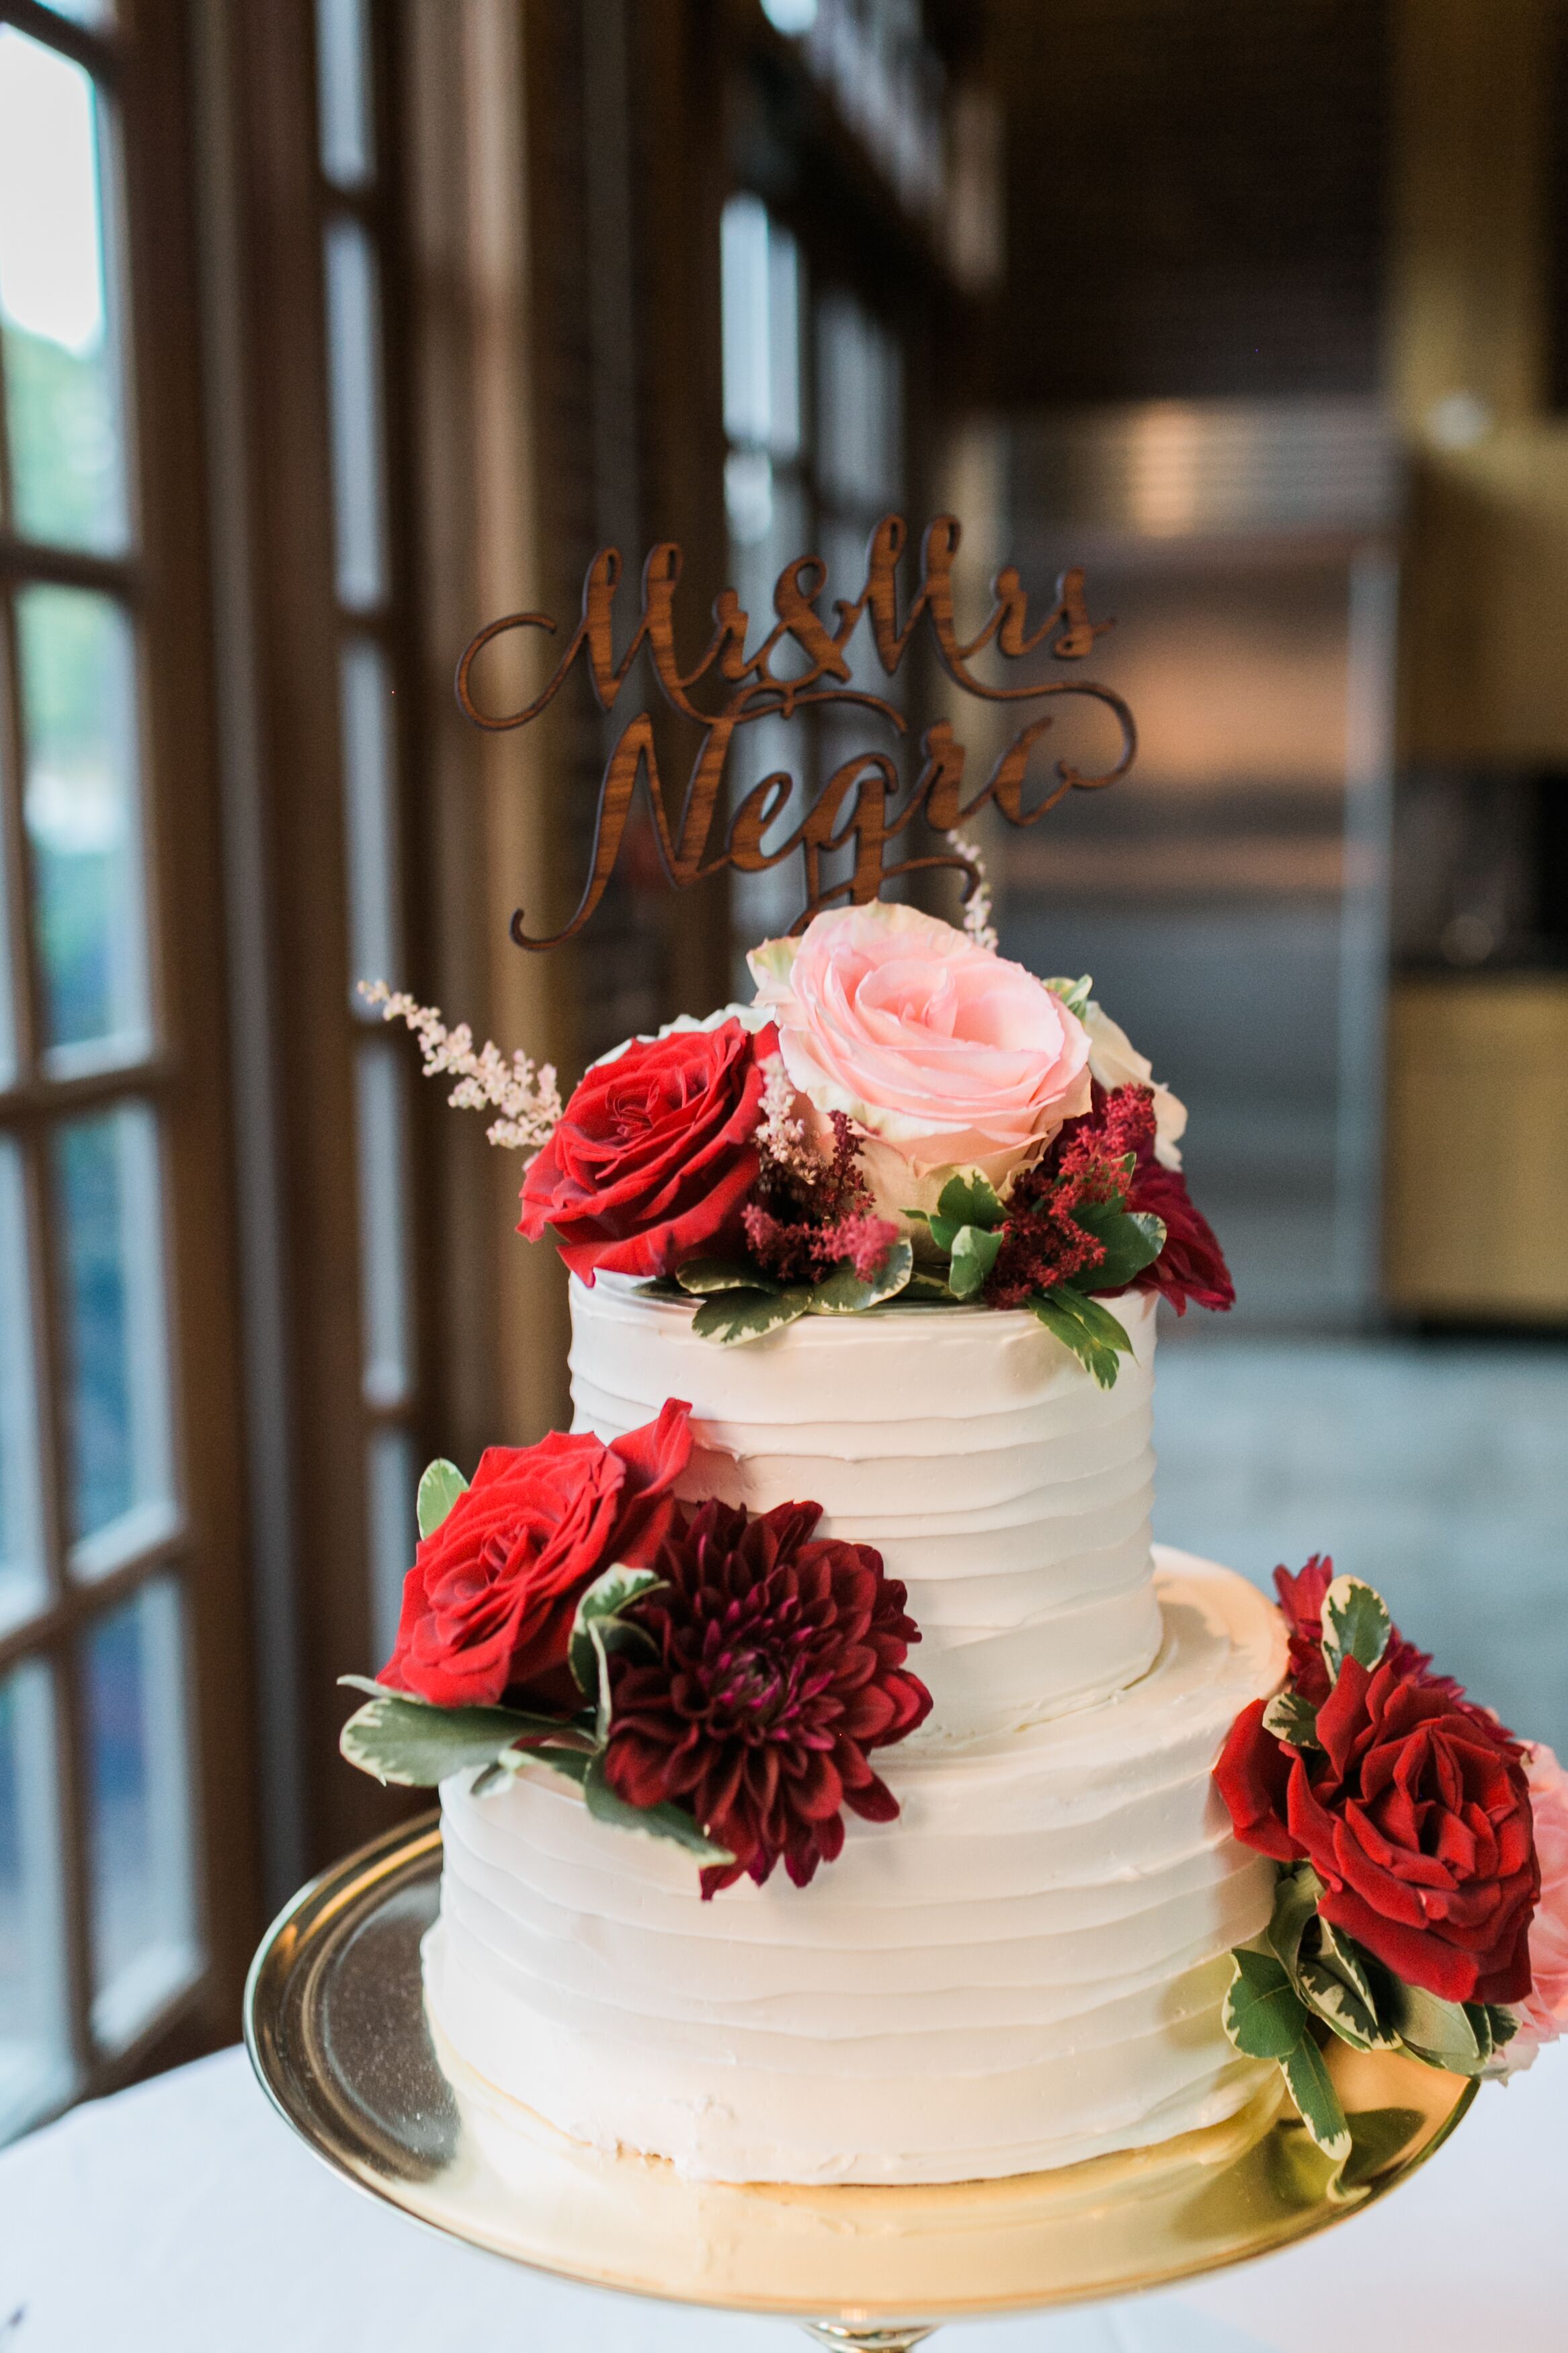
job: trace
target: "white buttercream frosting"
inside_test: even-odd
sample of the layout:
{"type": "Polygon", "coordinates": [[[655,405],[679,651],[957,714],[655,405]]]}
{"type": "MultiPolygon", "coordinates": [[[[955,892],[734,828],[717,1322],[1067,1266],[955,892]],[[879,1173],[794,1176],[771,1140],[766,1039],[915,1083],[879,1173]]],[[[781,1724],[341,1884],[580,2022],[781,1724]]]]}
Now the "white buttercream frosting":
{"type": "Polygon", "coordinates": [[[1279,1681],[1284,1659],[1281,1623],[1265,1599],[1228,1571],[1164,1554],[1157,1584],[1164,1634],[1151,1671],[1107,1703],[967,1745],[894,1748],[878,1759],[902,1812],[885,1826],[849,1820],[844,1854],[806,1889],[744,1882],[704,1905],[691,1862],[668,1845],[594,1822],[574,1787],[539,1767],[480,1799],[462,1775],[443,1786],[446,1856],[440,1919],[426,1943],[426,1998],[449,2044],[488,2084],[581,2141],[664,2155],[689,2175],[722,2180],[911,2181],[994,2178],[1145,2144],[1222,2120],[1256,2093],[1265,2071],[1232,2052],[1218,2021],[1229,1947],[1262,1929],[1270,1906],[1272,1866],[1237,1845],[1209,1781],[1212,1764],[1233,1716],[1279,1681]]]}
{"type": "Polygon", "coordinates": [[[681,1492],[763,1508],[809,1498],[825,1507],[819,1533],[874,1545],[889,1574],[902,1579],[923,1639],[910,1662],[933,1694],[933,1712],[918,1742],[970,1741],[1100,1701],[1146,1672],[1162,1641],[1151,1572],[1152,1297],[1142,1294],[1109,1303],[1133,1342],[1113,1388],[1105,1392],[1030,1313],[900,1307],[851,1317],[805,1317],[758,1341],[726,1346],[693,1335],[689,1304],[644,1297],[628,1279],[601,1276],[591,1290],[572,1282],[574,1427],[610,1439],[653,1419],[668,1397],[691,1403],[699,1444],[681,1492]]]}

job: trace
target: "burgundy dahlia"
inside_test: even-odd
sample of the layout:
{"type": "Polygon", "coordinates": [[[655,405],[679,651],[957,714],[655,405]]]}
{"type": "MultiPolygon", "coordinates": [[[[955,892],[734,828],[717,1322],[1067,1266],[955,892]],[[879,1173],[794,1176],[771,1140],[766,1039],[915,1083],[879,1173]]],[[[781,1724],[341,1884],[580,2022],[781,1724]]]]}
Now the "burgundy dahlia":
{"type": "Polygon", "coordinates": [[[664,1542],[656,1567],[664,1585],[627,1613],[653,1637],[657,1656],[621,1652],[612,1656],[612,1724],[605,1765],[618,1795],[640,1809],[672,1800],[689,1810],[704,1831],[730,1851],[735,1862],[702,1871],[705,1899],[747,1873],[761,1884],[782,1856],[791,1881],[804,1886],[844,1845],[843,1806],[872,1821],[894,1820],[899,1804],[869,1764],[869,1752],[904,1739],[930,1713],[931,1695],[903,1663],[920,1631],[905,1612],[905,1586],[884,1576],[880,1556],[869,1546],[811,1536],[822,1511],[815,1503],[786,1503],[756,1518],[715,1500],[704,1504],[664,1542]]]}

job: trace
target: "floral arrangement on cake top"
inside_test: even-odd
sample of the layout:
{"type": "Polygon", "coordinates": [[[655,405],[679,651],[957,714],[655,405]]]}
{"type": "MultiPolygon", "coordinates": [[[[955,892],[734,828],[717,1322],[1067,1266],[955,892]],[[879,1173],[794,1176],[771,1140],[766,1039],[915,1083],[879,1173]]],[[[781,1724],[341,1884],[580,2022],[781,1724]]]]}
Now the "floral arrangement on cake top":
{"type": "Polygon", "coordinates": [[[1289,1639],[1287,1678],[1276,1696],[1249,1705],[1236,1721],[1213,1775],[1237,1839],[1281,1865],[1267,1938],[1237,1952],[1224,2021],[1238,2051],[1279,2063],[1310,2136],[1337,2163],[1350,2156],[1351,2135],[1321,2051],[1330,2035],[1358,2050],[1402,2050],[1426,2064],[1464,2074],[1506,2074],[1530,2063],[1541,2045],[1568,2030],[1568,1778],[1549,1746],[1519,1740],[1400,1633],[1376,1590],[1315,1556],[1297,1576],[1279,1567],[1274,1577],[1289,1639]]]}
{"type": "Polygon", "coordinates": [[[520,1230],[531,1240],[552,1233],[571,1271],[589,1285],[601,1271],[636,1276],[664,1297],[693,1300],[695,1332],[722,1343],[754,1341],[802,1316],[910,1306],[1027,1309],[1108,1388],[1131,1342],[1106,1302],[1137,1291],[1224,1310],[1235,1293],[1216,1237],[1191,1200],[1180,1164],[1185,1111],[1093,997],[1089,979],[1043,981],[997,953],[982,899],[962,930],[899,902],[821,912],[798,936],[769,942],[750,955],[755,999],[626,1043],[592,1067],[563,1105],[552,1072],[443,1029],[438,1015],[377,984],[365,994],[419,1032],[427,1072],[457,1075],[452,1102],[500,1109],[491,1138],[528,1150],[520,1230]]]}
{"type": "Polygon", "coordinates": [[[798,1886],[842,1851],[845,1809],[874,1823],[894,1820],[900,1809],[870,1757],[916,1730],[931,1709],[930,1693],[904,1664],[920,1631],[905,1612],[906,1591],[870,1546],[816,1536],[819,1505],[788,1502],[757,1516],[714,1500],[686,1506],[673,1493],[693,1451],[689,1406],[670,1399],[655,1422],[606,1445],[592,1434],[552,1434],[532,1447],[487,1449],[470,1485],[449,1461],[429,1465],[418,1487],[419,1546],[406,1580],[395,1651],[378,1681],[342,1679],[370,1695],[340,1736],[344,1757],[384,1782],[432,1788],[449,1774],[477,1767],[476,1792],[502,1788],[524,1767],[542,1764],[577,1786],[594,1819],[672,1841],[698,1861],[705,1899],[746,1874],[762,1884],[780,1861],[798,1886]]]}

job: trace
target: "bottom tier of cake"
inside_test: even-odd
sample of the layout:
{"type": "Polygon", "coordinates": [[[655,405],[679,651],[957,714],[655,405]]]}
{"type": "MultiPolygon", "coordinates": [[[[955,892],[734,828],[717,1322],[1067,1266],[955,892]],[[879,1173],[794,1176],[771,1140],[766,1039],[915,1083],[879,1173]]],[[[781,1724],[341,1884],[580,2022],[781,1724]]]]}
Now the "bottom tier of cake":
{"type": "Polygon", "coordinates": [[[996,2178],[1148,2144],[1224,2119],[1258,2090],[1263,2068],[1235,2057],[1219,2023],[1230,1947],[1261,1930],[1269,1908],[1273,1867],[1233,1841],[1209,1770],[1234,1715],[1280,1679],[1284,1637],[1272,1605],[1232,1572],[1156,1548],[1165,1641],[1147,1674],[1111,1702],[958,1750],[889,1752],[884,1770],[902,1813],[887,1826],[850,1821],[844,1854],[806,1889],[745,1882],[704,1905],[691,1863],[673,1847],[594,1823],[573,1787],[541,1767],[478,1799],[462,1775],[444,1785],[442,1912],[425,1946],[426,2001],[447,2042],[485,2082],[578,2140],[664,2156],[689,2176],[721,2180],[910,2182],[996,2178]]]}

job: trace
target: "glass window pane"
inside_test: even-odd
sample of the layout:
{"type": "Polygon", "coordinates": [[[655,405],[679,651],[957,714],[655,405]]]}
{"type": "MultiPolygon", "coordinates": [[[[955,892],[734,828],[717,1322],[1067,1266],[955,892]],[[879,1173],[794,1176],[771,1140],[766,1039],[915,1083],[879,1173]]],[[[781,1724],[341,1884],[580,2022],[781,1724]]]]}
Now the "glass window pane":
{"type": "Polygon", "coordinates": [[[0,1138],[0,1630],[9,1626],[38,1606],[46,1591],[37,1481],[38,1461],[26,1209],[20,1152],[9,1138],[0,1138]]]}
{"type": "Polygon", "coordinates": [[[88,29],[106,29],[112,26],[115,16],[114,0],[43,0],[43,4],[55,14],[88,29]]]}
{"type": "Polygon", "coordinates": [[[870,515],[896,503],[901,491],[901,385],[899,347],[894,338],[851,297],[841,292],[826,296],[817,309],[818,390],[817,429],[819,470],[827,495],[870,515]]]}
{"type": "Polygon", "coordinates": [[[137,772],[137,730],[133,640],[128,616],[112,599],[97,593],[39,584],[16,596],[26,765],[23,797],[33,866],[35,933],[43,987],[42,1036],[55,1071],[143,1053],[149,1039],[137,772]]]}
{"type": "Polygon", "coordinates": [[[381,647],[363,639],[348,642],[342,656],[341,697],[350,909],[351,1002],[361,1018],[379,1020],[379,1010],[353,994],[357,981],[382,978],[397,987],[402,972],[395,795],[395,742],[390,676],[381,647]]]}
{"type": "Polygon", "coordinates": [[[11,480],[9,501],[17,530],[36,539],[110,553],[122,549],[127,536],[124,453],[118,378],[113,289],[106,261],[101,126],[93,81],[79,65],[12,28],[0,28],[0,354],[5,373],[11,480]]]}
{"type": "Polygon", "coordinates": [[[413,1565],[417,1534],[416,1505],[418,1472],[412,1437],[405,1430],[384,1427],[371,1432],[367,1452],[367,1505],[371,1584],[371,1620],[374,1672],[387,1662],[395,1648],[405,1577],[413,1565]]]}
{"type": "Polygon", "coordinates": [[[99,1621],[84,1641],[85,1718],[89,1825],[94,2038],[108,2050],[123,2047],[198,1969],[188,1800],[183,1648],[179,1594],[172,1580],[159,1579],[99,1621]]]}
{"type": "Polygon", "coordinates": [[[326,231],[325,258],[337,584],[339,599],[350,607],[365,608],[381,601],[385,594],[384,526],[382,450],[380,285],[375,254],[365,230],[354,220],[342,216],[331,222],[326,231]]]}
{"type": "Polygon", "coordinates": [[[165,1535],[174,1523],[171,1465],[171,1428],[157,1137],[146,1106],[128,1105],[61,1126],[53,1137],[56,1226],[61,1288],[64,1398],[73,1570],[85,1577],[99,1574],[165,1535]]]}
{"type": "Polygon", "coordinates": [[[328,179],[343,187],[361,187],[373,177],[374,166],[371,69],[367,0],[316,0],[318,95],[321,169],[328,179]]]}
{"type": "Polygon", "coordinates": [[[363,1391],[366,1402],[384,1408],[404,1402],[409,1392],[409,1327],[406,1152],[406,1064],[391,1041],[361,1044],[356,1063],[360,1193],[361,1266],[364,1356],[363,1391]]]}
{"type": "Polygon", "coordinates": [[[780,459],[794,457],[801,448],[800,326],[799,257],[794,239],[772,221],[764,206],[753,196],[739,195],[727,202],[721,218],[721,285],[723,386],[726,432],[731,440],[763,447],[780,459]]]}
{"type": "Polygon", "coordinates": [[[27,1662],[0,1682],[0,2141],[19,2131],[46,2109],[63,2101],[72,2090],[59,1876],[53,1716],[48,1675],[41,1664],[27,1662]]]}

